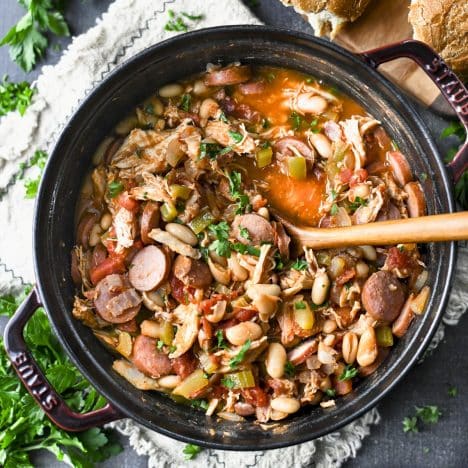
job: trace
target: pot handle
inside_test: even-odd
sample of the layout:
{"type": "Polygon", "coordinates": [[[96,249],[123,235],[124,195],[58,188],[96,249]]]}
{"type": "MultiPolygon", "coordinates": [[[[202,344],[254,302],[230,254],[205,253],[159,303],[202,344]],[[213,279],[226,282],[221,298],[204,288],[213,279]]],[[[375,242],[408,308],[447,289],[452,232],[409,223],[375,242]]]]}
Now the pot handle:
{"type": "Polygon", "coordinates": [[[28,349],[22,333],[27,322],[38,308],[42,305],[35,287],[6,325],[4,336],[5,349],[16,372],[26,388],[50,419],[58,426],[67,431],[81,431],[107,423],[123,417],[123,415],[109,403],[103,408],[83,414],[77,413],[71,410],[56,391],[50,385],[28,349]]]}
{"type": "MultiPolygon", "coordinates": [[[[396,59],[404,57],[414,60],[426,73],[440,90],[458,116],[465,128],[468,136],[468,90],[462,82],[450,69],[444,61],[436,52],[423,42],[412,40],[407,40],[371,50],[359,54],[367,64],[376,69],[381,64],[396,59]]],[[[464,172],[468,167],[468,137],[465,141],[451,162],[447,165],[453,179],[456,183],[460,179],[464,172]]]]}

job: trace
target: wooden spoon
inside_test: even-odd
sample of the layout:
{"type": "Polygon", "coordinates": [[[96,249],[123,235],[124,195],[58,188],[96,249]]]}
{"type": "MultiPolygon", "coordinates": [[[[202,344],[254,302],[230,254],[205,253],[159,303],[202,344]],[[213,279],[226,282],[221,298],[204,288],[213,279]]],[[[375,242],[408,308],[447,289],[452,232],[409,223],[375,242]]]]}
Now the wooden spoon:
{"type": "Polygon", "coordinates": [[[273,209],[272,214],[282,223],[300,247],[310,247],[315,249],[334,248],[364,245],[382,245],[406,243],[419,243],[464,240],[468,240],[468,211],[403,219],[385,221],[346,227],[324,228],[298,227],[285,219],[273,209]]]}

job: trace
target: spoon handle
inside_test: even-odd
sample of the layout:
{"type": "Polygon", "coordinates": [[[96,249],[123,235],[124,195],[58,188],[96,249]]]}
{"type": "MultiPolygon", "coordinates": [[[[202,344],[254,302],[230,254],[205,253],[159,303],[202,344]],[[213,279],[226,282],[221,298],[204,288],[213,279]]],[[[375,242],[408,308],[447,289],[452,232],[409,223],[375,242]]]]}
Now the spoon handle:
{"type": "Polygon", "coordinates": [[[336,228],[299,228],[289,223],[285,224],[286,228],[301,245],[318,249],[364,245],[381,245],[405,243],[419,243],[462,240],[468,240],[468,211],[461,212],[387,221],[336,228]]]}

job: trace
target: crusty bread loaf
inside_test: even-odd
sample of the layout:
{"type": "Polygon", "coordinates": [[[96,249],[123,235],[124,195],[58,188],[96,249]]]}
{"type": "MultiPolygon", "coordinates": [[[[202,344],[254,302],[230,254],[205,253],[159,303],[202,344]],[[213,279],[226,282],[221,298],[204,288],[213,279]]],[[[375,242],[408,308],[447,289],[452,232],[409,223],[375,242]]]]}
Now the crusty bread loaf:
{"type": "Polygon", "coordinates": [[[412,0],[409,15],[409,20],[413,27],[414,33],[414,38],[423,41],[435,49],[444,59],[452,69],[464,79],[468,79],[468,0],[412,0]]]}
{"type": "Polygon", "coordinates": [[[348,22],[353,22],[363,13],[370,1],[371,0],[281,0],[285,5],[294,7],[296,11],[305,16],[313,28],[314,32],[317,36],[329,36],[332,38],[338,33],[342,26],[348,22]]]}

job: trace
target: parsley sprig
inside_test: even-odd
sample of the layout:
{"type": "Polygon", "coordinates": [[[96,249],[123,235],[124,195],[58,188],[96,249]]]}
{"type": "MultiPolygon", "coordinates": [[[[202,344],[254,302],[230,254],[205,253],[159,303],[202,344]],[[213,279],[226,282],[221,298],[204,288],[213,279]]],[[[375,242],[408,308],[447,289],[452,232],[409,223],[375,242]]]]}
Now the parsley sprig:
{"type": "Polygon", "coordinates": [[[38,58],[42,57],[48,45],[48,36],[50,33],[58,36],[70,36],[69,29],[59,6],[61,2],[54,0],[20,0],[19,3],[28,10],[26,13],[7,33],[0,42],[0,46],[9,45],[9,52],[11,59],[19,65],[24,71],[28,72],[32,70],[36,64],[38,58]]]}
{"type": "Polygon", "coordinates": [[[29,83],[25,81],[17,83],[9,82],[8,76],[4,76],[3,81],[0,85],[0,116],[6,115],[9,112],[17,110],[22,116],[30,104],[35,91],[34,88],[31,88],[29,83]]]}
{"type": "Polygon", "coordinates": [[[27,168],[31,168],[35,167],[38,168],[39,172],[37,176],[33,178],[29,178],[25,180],[24,184],[25,190],[25,198],[32,199],[36,197],[42,175],[46,163],[47,157],[47,153],[41,150],[37,150],[32,157],[28,163],[22,163],[20,166],[20,172],[18,176],[19,179],[23,178],[24,172],[27,168]]]}
{"type": "Polygon", "coordinates": [[[237,205],[236,214],[240,214],[250,211],[251,207],[248,195],[243,192],[241,188],[242,180],[242,176],[240,172],[236,171],[231,171],[228,175],[230,195],[237,201],[237,205]]]}
{"type": "Polygon", "coordinates": [[[433,424],[437,423],[442,415],[442,413],[439,408],[435,405],[428,405],[421,407],[415,407],[416,414],[413,416],[404,417],[403,422],[403,432],[411,432],[415,433],[419,432],[418,420],[426,424],[433,424]]]}
{"type": "Polygon", "coordinates": [[[359,370],[351,365],[347,365],[340,376],[339,375],[339,380],[342,381],[350,380],[357,376],[359,370]]]}
{"type": "Polygon", "coordinates": [[[185,460],[191,460],[195,458],[202,451],[202,447],[192,444],[188,444],[184,447],[183,451],[185,460]]]}
{"type": "Polygon", "coordinates": [[[251,344],[251,340],[249,338],[242,346],[237,355],[230,359],[229,364],[230,368],[233,369],[237,367],[244,359],[247,352],[250,348],[251,344]]]}
{"type": "Polygon", "coordinates": [[[188,25],[184,20],[188,20],[193,23],[198,22],[204,18],[203,14],[198,15],[190,14],[183,12],[177,14],[172,10],[168,11],[169,20],[166,24],[164,28],[166,31],[181,32],[186,32],[193,26],[192,24],[188,25]]]}
{"type": "MultiPolygon", "coordinates": [[[[51,422],[24,387],[12,368],[0,338],[0,399],[1,403],[0,422],[0,433],[2,442],[0,446],[0,465],[5,467],[22,466],[26,467],[33,466],[29,457],[31,453],[42,449],[50,451],[59,459],[72,466],[85,468],[102,461],[122,451],[122,447],[114,440],[112,432],[97,428],[74,434],[67,433],[51,422]]],[[[69,360],[61,349],[48,321],[44,309],[39,309],[30,320],[25,329],[24,336],[29,348],[51,384],[62,396],[66,402],[74,411],[85,412],[99,409],[106,404],[105,399],[96,392],[69,360]]],[[[11,295],[0,296],[0,315],[11,317],[30,289],[28,286],[19,296],[11,295]]]]}

